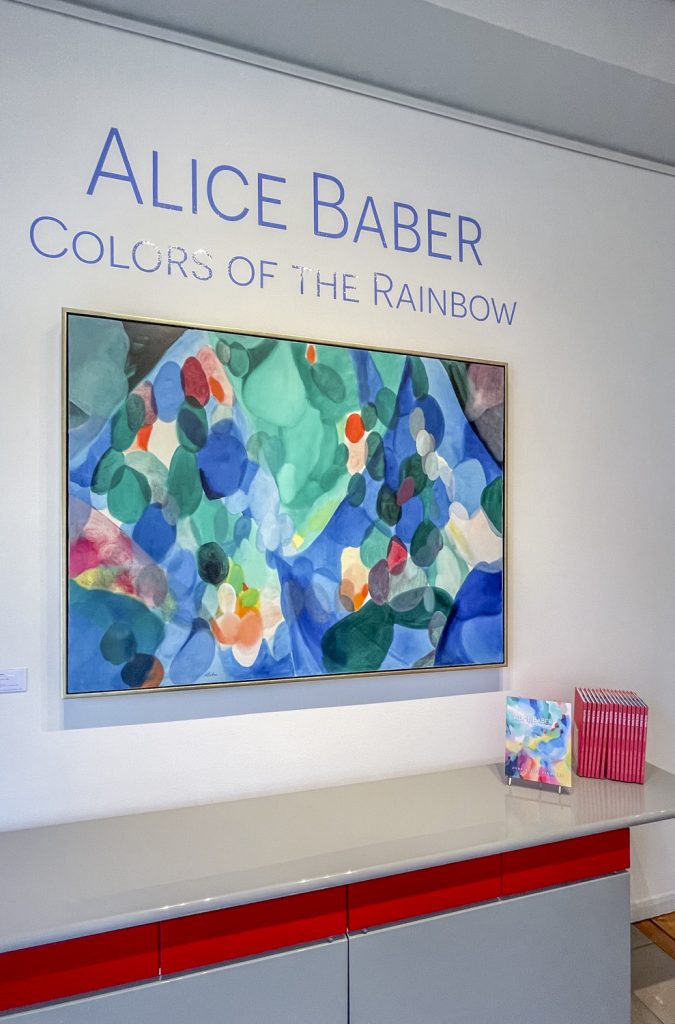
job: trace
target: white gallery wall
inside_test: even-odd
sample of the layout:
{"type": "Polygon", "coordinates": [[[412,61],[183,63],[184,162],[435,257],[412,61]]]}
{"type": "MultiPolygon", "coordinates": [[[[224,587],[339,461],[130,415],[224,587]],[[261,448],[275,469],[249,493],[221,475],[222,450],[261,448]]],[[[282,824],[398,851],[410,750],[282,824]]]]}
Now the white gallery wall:
{"type": "MultiPolygon", "coordinates": [[[[28,691],[0,696],[0,827],[10,828],[439,769],[502,758],[504,692],[569,699],[576,684],[637,688],[651,706],[649,759],[674,772],[675,690],[673,684],[675,592],[672,279],[675,262],[675,180],[671,177],[574,153],[182,47],[0,0],[0,165],[2,224],[0,379],[2,496],[0,542],[0,667],[27,667],[28,691]],[[509,365],[509,667],[501,672],[464,672],[70,700],[61,700],[61,310],[63,306],[271,333],[507,361],[509,365]],[[315,233],[312,172],[341,180],[349,229],[341,239],[315,233]],[[437,233],[414,253],[394,250],[393,202],[409,203],[437,233]],[[456,234],[460,214],[481,223],[480,264],[467,249],[460,263],[456,234]],[[219,164],[238,168],[214,178],[214,205],[247,215],[227,222],[208,205],[206,177],[219,164]],[[448,293],[448,316],[419,305],[428,287],[448,293]],[[353,235],[368,195],[383,227],[353,235]],[[111,128],[119,130],[101,169],[124,176],[91,178],[111,128]],[[259,174],[265,196],[280,199],[257,210],[259,174]],[[175,264],[184,249],[187,277],[175,264]],[[209,279],[192,253],[211,267],[209,279]],[[270,276],[260,283],[261,260],[270,276]]],[[[636,836],[632,873],[634,906],[648,910],[675,905],[675,830],[669,822],[636,836]]],[[[337,210],[321,207],[317,229],[334,233],[344,222],[337,210]]]]}

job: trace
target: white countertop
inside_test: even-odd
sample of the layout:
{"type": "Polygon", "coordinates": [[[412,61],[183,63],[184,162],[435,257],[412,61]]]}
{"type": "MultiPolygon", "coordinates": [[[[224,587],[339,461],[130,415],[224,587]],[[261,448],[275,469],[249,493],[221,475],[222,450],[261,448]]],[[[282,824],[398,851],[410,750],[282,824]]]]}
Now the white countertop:
{"type": "Polygon", "coordinates": [[[645,786],[575,777],[571,794],[505,785],[501,764],[484,766],[243,800],[0,833],[0,950],[8,950],[393,874],[675,817],[675,776],[649,765],[645,786]]]}

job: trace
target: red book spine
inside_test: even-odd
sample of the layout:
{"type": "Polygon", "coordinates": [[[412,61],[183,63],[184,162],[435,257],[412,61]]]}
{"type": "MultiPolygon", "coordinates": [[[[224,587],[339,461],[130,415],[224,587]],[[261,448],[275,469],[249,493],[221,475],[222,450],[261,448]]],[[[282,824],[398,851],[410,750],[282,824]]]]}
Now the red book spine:
{"type": "Polygon", "coordinates": [[[610,778],[610,774],[613,754],[614,728],[615,711],[614,710],[614,691],[610,690],[605,690],[606,714],[606,725],[604,741],[604,760],[602,778],[610,778]]]}
{"type": "Polygon", "coordinates": [[[598,706],[598,723],[595,738],[595,756],[593,760],[593,778],[601,778],[602,766],[602,756],[604,749],[604,730],[606,723],[606,706],[604,700],[604,690],[597,690],[598,706]]]}
{"type": "Polygon", "coordinates": [[[608,768],[606,777],[610,779],[616,779],[616,761],[619,707],[616,691],[611,691],[610,716],[610,725],[608,749],[608,768]]]}
{"type": "Polygon", "coordinates": [[[599,744],[599,756],[597,764],[597,768],[596,777],[603,778],[606,776],[607,763],[607,743],[610,713],[609,700],[609,691],[602,689],[601,692],[602,705],[601,712],[601,728],[599,744]]]}
{"type": "Polygon", "coordinates": [[[633,771],[633,781],[637,783],[640,778],[640,771],[642,748],[644,716],[644,703],[638,695],[634,693],[633,695],[636,708],[636,730],[634,746],[633,771]]]}
{"type": "Polygon", "coordinates": [[[631,715],[631,708],[629,694],[623,691],[622,696],[623,709],[622,707],[623,726],[622,747],[621,780],[625,782],[629,781],[630,761],[629,755],[630,741],[631,715]]]}
{"type": "Polygon", "coordinates": [[[621,697],[622,703],[622,726],[621,749],[621,754],[620,777],[623,782],[628,781],[629,761],[629,740],[630,718],[630,711],[629,700],[626,694],[622,693],[621,697]]]}
{"type": "Polygon", "coordinates": [[[588,774],[593,778],[595,774],[595,763],[597,755],[597,737],[599,721],[599,704],[596,690],[590,689],[588,693],[590,703],[589,714],[590,725],[588,741],[588,774]]]}
{"type": "Polygon", "coordinates": [[[617,710],[617,723],[616,738],[615,761],[615,779],[621,782],[622,778],[624,733],[625,723],[624,717],[625,709],[623,697],[620,691],[616,691],[617,710]]]}
{"type": "Polygon", "coordinates": [[[643,700],[643,716],[642,731],[640,749],[639,772],[637,781],[641,784],[644,784],[645,776],[646,752],[649,708],[643,700]]]}
{"type": "Polygon", "coordinates": [[[596,734],[596,748],[594,766],[594,777],[598,778],[602,778],[602,766],[604,747],[604,732],[606,725],[606,715],[607,711],[606,702],[604,691],[601,689],[596,691],[597,696],[598,708],[597,712],[598,718],[598,724],[596,734]]]}
{"type": "Polygon", "coordinates": [[[631,704],[632,730],[631,731],[631,749],[630,782],[636,782],[638,777],[638,756],[639,734],[639,704],[637,694],[631,690],[630,696],[631,704]]]}
{"type": "Polygon", "coordinates": [[[620,691],[615,691],[616,709],[615,743],[614,756],[614,771],[613,778],[618,781],[621,777],[621,754],[623,721],[623,703],[621,697],[620,691]]]}
{"type": "Polygon", "coordinates": [[[626,703],[627,716],[626,744],[624,781],[629,782],[633,781],[632,775],[633,769],[633,750],[634,708],[631,691],[626,691],[624,695],[626,703]]]}

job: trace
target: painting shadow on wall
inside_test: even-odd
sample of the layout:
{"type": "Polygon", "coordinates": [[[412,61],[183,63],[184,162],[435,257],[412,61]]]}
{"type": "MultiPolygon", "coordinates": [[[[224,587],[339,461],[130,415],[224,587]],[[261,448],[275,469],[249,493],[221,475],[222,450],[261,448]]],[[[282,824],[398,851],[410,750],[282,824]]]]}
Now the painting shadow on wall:
{"type": "Polygon", "coordinates": [[[405,674],[382,677],[300,681],[287,684],[267,684],[196,691],[138,694],[129,700],[111,700],[106,697],[90,697],[84,700],[62,702],[64,729],[108,727],[143,724],[334,707],[341,707],[492,692],[502,690],[502,670],[492,668],[442,674],[405,674]]]}
{"type": "Polygon", "coordinates": [[[506,431],[506,366],[502,364],[298,339],[263,337],[225,330],[64,311],[65,496],[65,683],[66,701],[57,727],[88,728],[434,698],[499,690],[506,651],[504,506],[506,431]]]}

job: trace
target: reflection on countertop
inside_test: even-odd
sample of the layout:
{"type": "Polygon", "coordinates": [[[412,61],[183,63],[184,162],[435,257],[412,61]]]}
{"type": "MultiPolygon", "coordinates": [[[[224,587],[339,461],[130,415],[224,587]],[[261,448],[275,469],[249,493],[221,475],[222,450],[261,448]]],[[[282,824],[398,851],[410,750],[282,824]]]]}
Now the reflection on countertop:
{"type": "Polygon", "coordinates": [[[675,776],[649,765],[645,786],[575,777],[569,793],[506,785],[501,765],[492,764],[314,790],[0,833],[0,951],[393,874],[675,817],[675,776]]]}

